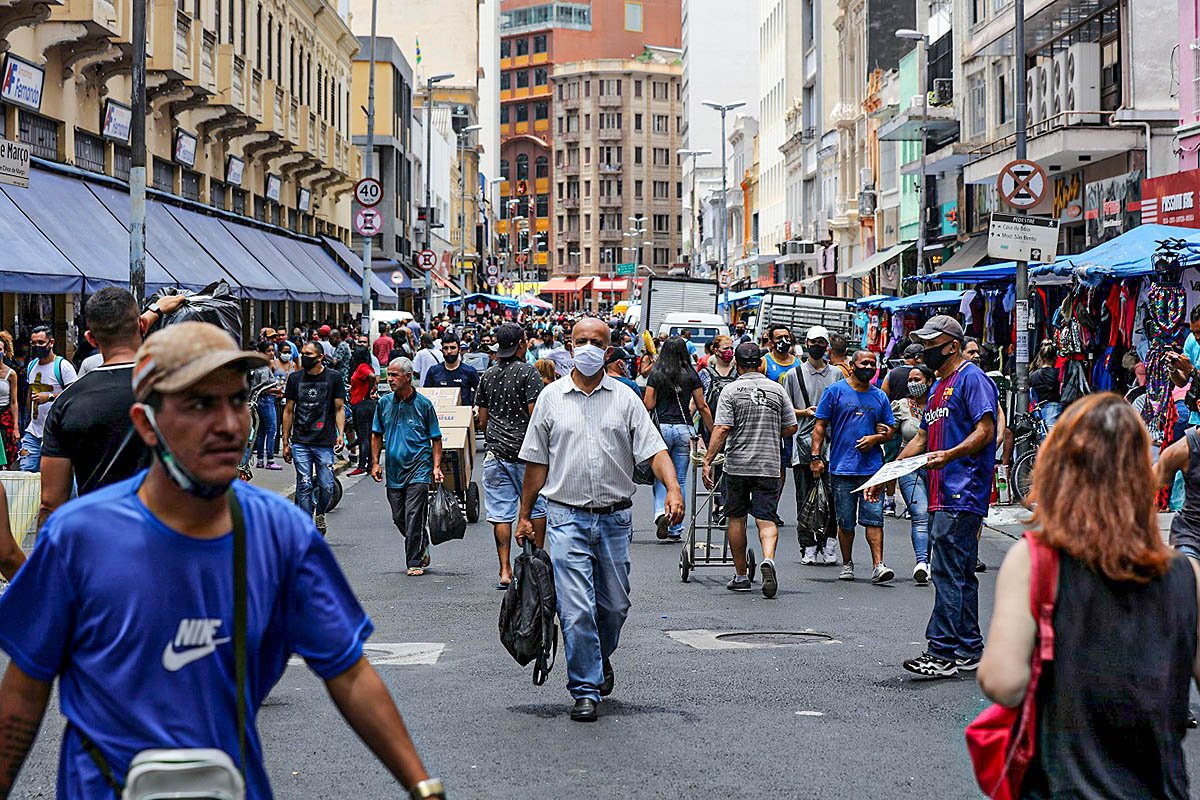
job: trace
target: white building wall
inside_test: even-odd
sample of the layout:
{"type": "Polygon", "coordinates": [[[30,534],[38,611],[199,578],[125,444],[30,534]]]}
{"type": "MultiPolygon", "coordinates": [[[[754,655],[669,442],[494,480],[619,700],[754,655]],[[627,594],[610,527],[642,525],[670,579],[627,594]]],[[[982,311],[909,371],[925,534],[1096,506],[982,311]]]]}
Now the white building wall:
{"type": "MultiPolygon", "coordinates": [[[[497,179],[500,149],[499,118],[500,105],[499,96],[499,20],[500,0],[481,0],[479,8],[480,18],[479,61],[482,76],[479,82],[480,102],[478,121],[484,127],[477,136],[481,147],[480,160],[480,171],[485,180],[497,179]]],[[[488,199],[492,201],[493,191],[488,185],[485,189],[488,199]]]]}
{"type": "Polygon", "coordinates": [[[803,60],[799,4],[789,0],[759,0],[760,13],[759,24],[760,51],[759,70],[760,174],[758,208],[760,228],[759,253],[775,253],[777,244],[784,240],[784,223],[787,219],[785,158],[780,149],[787,136],[786,113],[800,95],[803,77],[803,60]]]}

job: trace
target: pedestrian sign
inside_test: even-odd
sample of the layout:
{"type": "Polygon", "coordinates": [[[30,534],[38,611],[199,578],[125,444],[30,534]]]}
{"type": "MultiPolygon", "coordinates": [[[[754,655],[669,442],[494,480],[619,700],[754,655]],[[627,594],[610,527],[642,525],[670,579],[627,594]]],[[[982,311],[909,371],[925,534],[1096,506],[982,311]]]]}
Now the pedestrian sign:
{"type": "Polygon", "coordinates": [[[615,274],[618,276],[632,276],[636,274],[636,263],[623,263],[616,266],[615,274]]]}
{"type": "Polygon", "coordinates": [[[1020,210],[1028,210],[1038,205],[1046,196],[1048,182],[1046,173],[1038,163],[1026,160],[1016,160],[1006,165],[1001,171],[997,187],[1001,200],[1011,207],[1020,210]]]}
{"type": "Polygon", "coordinates": [[[1055,262],[1059,232],[1059,221],[1054,219],[992,213],[988,239],[988,256],[999,260],[1047,263],[1055,262]]]}

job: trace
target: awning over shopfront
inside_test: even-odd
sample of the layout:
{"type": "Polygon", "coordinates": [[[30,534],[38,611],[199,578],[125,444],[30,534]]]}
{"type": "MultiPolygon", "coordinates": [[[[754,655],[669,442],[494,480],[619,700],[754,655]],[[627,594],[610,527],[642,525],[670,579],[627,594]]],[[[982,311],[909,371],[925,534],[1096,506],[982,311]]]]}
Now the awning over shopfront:
{"type": "Polygon", "coordinates": [[[972,237],[966,242],[962,244],[956,252],[941,265],[940,272],[965,269],[974,267],[987,257],[988,245],[988,235],[984,233],[972,237]]]}
{"type": "Polygon", "coordinates": [[[960,303],[965,292],[947,290],[936,291],[883,301],[878,307],[890,311],[894,311],[942,306],[954,306],[960,303]]]}
{"type": "Polygon", "coordinates": [[[893,296],[889,295],[876,294],[850,301],[850,305],[860,308],[866,308],[879,306],[886,301],[897,299],[893,296]]]}
{"type": "Polygon", "coordinates": [[[727,295],[723,292],[718,295],[718,306],[724,306],[728,304],[734,304],[756,297],[760,297],[764,292],[760,289],[752,289],[747,291],[733,292],[727,295]]]}
{"type": "Polygon", "coordinates": [[[319,272],[324,274],[338,289],[341,299],[336,302],[361,303],[361,284],[354,281],[349,274],[336,264],[330,256],[318,246],[315,252],[304,247],[304,243],[278,234],[267,232],[266,236],[271,243],[307,275],[314,275],[319,272]]]}
{"type": "Polygon", "coordinates": [[[837,273],[837,280],[842,283],[865,276],[916,246],[914,242],[906,242],[894,246],[884,251],[874,254],[858,264],[843,272],[837,273]]]}
{"type": "MultiPolygon", "coordinates": [[[[331,237],[323,236],[322,240],[333,253],[336,259],[344,269],[348,270],[353,277],[361,283],[362,273],[362,259],[339,240],[331,237]]],[[[376,272],[373,264],[370,279],[371,289],[375,302],[383,306],[395,307],[398,303],[397,287],[395,287],[376,272]]],[[[321,249],[319,245],[306,243],[306,247],[321,249]]],[[[408,281],[408,287],[411,291],[411,281],[408,281]]]]}
{"type": "Polygon", "coordinates": [[[1015,277],[1016,267],[1016,262],[1004,262],[996,264],[986,265],[963,269],[944,271],[926,275],[916,279],[920,282],[942,284],[955,283],[972,285],[985,283],[1013,281],[1015,277]]]}
{"type": "Polygon", "coordinates": [[[67,294],[83,292],[84,276],[50,241],[13,202],[6,193],[0,193],[0,290],[17,293],[67,294]]]}
{"type": "Polygon", "coordinates": [[[457,305],[464,302],[468,304],[475,304],[481,302],[494,302],[509,308],[519,308],[520,302],[517,298],[499,295],[480,293],[476,293],[468,295],[455,297],[445,301],[445,305],[457,305]]]}
{"type": "Polygon", "coordinates": [[[592,291],[600,293],[623,293],[628,291],[629,283],[627,279],[623,278],[612,279],[596,278],[592,284],[592,291]]]}
{"type": "Polygon", "coordinates": [[[323,270],[316,267],[302,253],[300,258],[289,257],[272,243],[272,234],[251,226],[237,224],[223,219],[220,224],[285,286],[311,286],[315,288],[318,301],[337,303],[349,302],[353,299],[340,284],[323,270]]]}
{"type": "Polygon", "coordinates": [[[539,294],[574,293],[581,292],[590,285],[593,279],[592,277],[576,278],[554,278],[542,285],[539,294]]]}
{"type": "Polygon", "coordinates": [[[1146,224],[1134,228],[1121,235],[1100,244],[1080,254],[1062,258],[1051,264],[1031,267],[1030,274],[1034,276],[1053,275],[1063,276],[1076,275],[1085,278],[1116,277],[1138,277],[1153,273],[1152,257],[1162,241],[1170,239],[1180,239],[1200,242],[1200,232],[1193,228],[1166,225],[1146,224]]]}
{"type": "Polygon", "coordinates": [[[451,291],[452,294],[460,296],[464,294],[462,288],[455,283],[452,279],[443,276],[434,271],[431,273],[435,282],[440,286],[451,291]]]}

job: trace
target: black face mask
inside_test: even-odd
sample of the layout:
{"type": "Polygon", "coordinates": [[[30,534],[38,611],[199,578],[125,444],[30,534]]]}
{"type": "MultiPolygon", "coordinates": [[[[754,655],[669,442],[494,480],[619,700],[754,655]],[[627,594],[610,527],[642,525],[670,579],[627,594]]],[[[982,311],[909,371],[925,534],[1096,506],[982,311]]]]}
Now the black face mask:
{"type": "Polygon", "coordinates": [[[775,341],[774,347],[777,352],[782,355],[786,355],[790,353],[792,349],[792,344],[791,340],[786,338],[775,341]]]}
{"type": "Polygon", "coordinates": [[[39,358],[43,358],[49,355],[51,351],[50,345],[43,345],[41,346],[31,346],[30,351],[33,356],[39,358]]]}
{"type": "Polygon", "coordinates": [[[862,383],[869,383],[876,374],[876,368],[863,367],[861,368],[855,368],[853,371],[855,378],[862,383]]]}
{"type": "Polygon", "coordinates": [[[302,355],[301,360],[301,364],[304,370],[309,370],[318,365],[323,358],[319,356],[302,355]]]}
{"type": "Polygon", "coordinates": [[[923,363],[934,372],[938,372],[941,368],[952,355],[943,351],[946,344],[924,349],[922,355],[923,363]]]}
{"type": "Polygon", "coordinates": [[[827,351],[827,347],[823,345],[811,345],[807,347],[807,353],[810,359],[815,361],[824,359],[827,351]]]}

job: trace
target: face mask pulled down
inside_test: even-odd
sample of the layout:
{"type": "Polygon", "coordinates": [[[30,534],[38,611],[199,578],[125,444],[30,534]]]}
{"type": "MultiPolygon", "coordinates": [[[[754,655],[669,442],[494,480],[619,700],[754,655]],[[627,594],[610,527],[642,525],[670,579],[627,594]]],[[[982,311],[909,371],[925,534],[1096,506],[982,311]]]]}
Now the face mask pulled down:
{"type": "Polygon", "coordinates": [[[589,344],[577,346],[573,350],[574,365],[584,377],[592,377],[603,368],[606,353],[605,349],[589,344]]]}
{"type": "Polygon", "coordinates": [[[158,427],[154,412],[149,406],[145,406],[145,412],[156,439],[155,452],[169,478],[183,491],[201,500],[211,500],[219,497],[229,489],[229,484],[215,484],[202,481],[183,465],[174,455],[158,427]]]}

